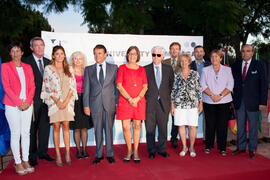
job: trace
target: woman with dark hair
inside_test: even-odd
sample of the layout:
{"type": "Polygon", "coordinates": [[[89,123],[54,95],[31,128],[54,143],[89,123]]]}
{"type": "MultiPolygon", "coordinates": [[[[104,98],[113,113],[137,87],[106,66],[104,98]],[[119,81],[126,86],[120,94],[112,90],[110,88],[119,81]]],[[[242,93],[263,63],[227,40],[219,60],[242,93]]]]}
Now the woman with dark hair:
{"type": "Polygon", "coordinates": [[[34,172],[34,168],[29,165],[28,158],[29,154],[30,134],[30,128],[33,110],[33,99],[35,91],[34,75],[31,66],[22,62],[21,60],[23,53],[23,48],[21,42],[13,42],[8,46],[9,53],[12,59],[11,61],[6,63],[2,64],[1,73],[1,77],[5,94],[3,100],[3,104],[5,104],[5,114],[10,128],[11,134],[11,148],[15,162],[16,173],[20,175],[25,175],[25,174],[34,172]],[[22,161],[20,155],[20,147],[22,151],[22,161]]]}
{"type": "Polygon", "coordinates": [[[137,64],[140,59],[140,54],[139,49],[135,46],[131,46],[127,51],[126,55],[127,63],[120,66],[118,71],[117,78],[117,88],[120,92],[120,96],[118,101],[117,112],[117,119],[122,120],[122,124],[124,136],[127,145],[128,151],[126,157],[124,158],[124,162],[129,162],[134,154],[134,162],[139,163],[140,161],[138,150],[140,139],[141,125],[141,121],[146,119],[145,118],[146,101],[144,97],[148,87],[147,79],[145,69],[137,64]],[[134,149],[134,153],[132,150],[131,119],[132,121],[133,127],[134,149]]]}
{"type": "Polygon", "coordinates": [[[64,48],[61,46],[54,46],[52,53],[52,59],[51,64],[45,67],[42,87],[41,98],[48,106],[48,114],[50,118],[50,123],[53,123],[53,136],[54,144],[56,152],[56,166],[63,166],[62,162],[61,157],[59,146],[60,142],[60,126],[62,123],[63,137],[66,151],[65,156],[66,164],[71,166],[70,149],[70,142],[69,121],[74,121],[74,103],[76,99],[78,99],[76,87],[76,81],[74,76],[72,67],[68,65],[64,48]]]}
{"type": "Polygon", "coordinates": [[[221,156],[226,156],[226,145],[228,124],[229,114],[230,110],[229,109],[232,98],[231,93],[233,89],[234,85],[234,81],[230,67],[223,66],[221,63],[223,56],[222,52],[219,50],[214,50],[210,52],[210,57],[212,65],[204,68],[202,71],[201,82],[203,94],[203,107],[205,115],[206,128],[205,143],[205,153],[210,154],[211,150],[214,146],[215,134],[217,135],[217,147],[220,152],[221,156]]]}

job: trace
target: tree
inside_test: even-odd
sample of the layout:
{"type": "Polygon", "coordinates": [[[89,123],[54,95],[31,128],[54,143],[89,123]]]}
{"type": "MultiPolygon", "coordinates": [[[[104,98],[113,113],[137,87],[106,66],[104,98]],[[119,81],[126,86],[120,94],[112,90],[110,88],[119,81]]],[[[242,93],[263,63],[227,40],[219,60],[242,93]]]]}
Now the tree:
{"type": "Polygon", "coordinates": [[[0,54],[3,61],[9,60],[9,57],[7,47],[12,41],[21,41],[24,46],[24,54],[27,55],[31,54],[29,47],[29,42],[32,37],[36,36],[40,36],[41,30],[51,31],[51,27],[48,22],[43,16],[40,12],[32,10],[29,6],[22,6],[19,0],[2,0],[0,3],[1,12],[0,13],[0,22],[1,26],[0,31],[0,42],[1,40],[0,49],[0,54]]]}

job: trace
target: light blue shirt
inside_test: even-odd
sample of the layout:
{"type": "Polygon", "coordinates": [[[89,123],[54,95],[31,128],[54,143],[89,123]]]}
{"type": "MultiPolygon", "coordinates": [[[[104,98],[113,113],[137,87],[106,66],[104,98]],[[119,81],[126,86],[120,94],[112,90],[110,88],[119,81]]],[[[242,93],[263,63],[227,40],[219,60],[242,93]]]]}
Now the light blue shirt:
{"type": "Polygon", "coordinates": [[[158,66],[159,67],[160,75],[160,79],[162,82],[162,63],[159,64],[159,65],[155,65],[153,62],[154,69],[154,73],[156,77],[156,68],[154,68],[158,66]]]}
{"type": "MultiPolygon", "coordinates": [[[[105,60],[102,64],[101,62],[103,71],[104,79],[105,81],[106,73],[106,64],[105,60]]],[[[97,73],[97,78],[99,81],[99,75],[100,69],[101,69],[99,65],[101,64],[96,63],[97,73]]]]}

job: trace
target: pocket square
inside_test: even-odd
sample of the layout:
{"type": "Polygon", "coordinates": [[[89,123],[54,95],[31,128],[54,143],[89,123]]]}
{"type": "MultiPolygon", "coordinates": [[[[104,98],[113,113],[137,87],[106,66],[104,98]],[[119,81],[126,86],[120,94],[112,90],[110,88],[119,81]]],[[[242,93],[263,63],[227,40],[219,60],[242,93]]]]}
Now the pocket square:
{"type": "Polygon", "coordinates": [[[257,70],[253,71],[251,71],[251,74],[257,74],[257,70]]]}

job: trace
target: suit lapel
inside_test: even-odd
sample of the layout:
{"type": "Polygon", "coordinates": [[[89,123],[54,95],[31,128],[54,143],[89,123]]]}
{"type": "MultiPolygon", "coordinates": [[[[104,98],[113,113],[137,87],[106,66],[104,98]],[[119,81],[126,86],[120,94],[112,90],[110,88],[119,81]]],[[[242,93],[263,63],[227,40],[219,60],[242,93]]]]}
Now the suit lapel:
{"type": "Polygon", "coordinates": [[[111,74],[111,67],[107,62],[106,64],[106,76],[105,77],[103,87],[105,84],[106,82],[107,84],[107,80],[108,82],[111,74]]]}
{"type": "MultiPolygon", "coordinates": [[[[158,89],[157,84],[155,76],[154,65],[154,63],[152,63],[150,67],[150,73],[152,74],[153,78],[150,79],[153,79],[155,85],[154,85],[158,91],[158,89]]],[[[160,86],[162,84],[162,80],[161,82],[160,86]]],[[[163,77],[163,74],[162,75],[163,77]]]]}
{"type": "Polygon", "coordinates": [[[20,82],[20,79],[15,65],[13,61],[13,60],[9,62],[9,65],[12,70],[12,73],[13,71],[15,75],[20,82]]]}

